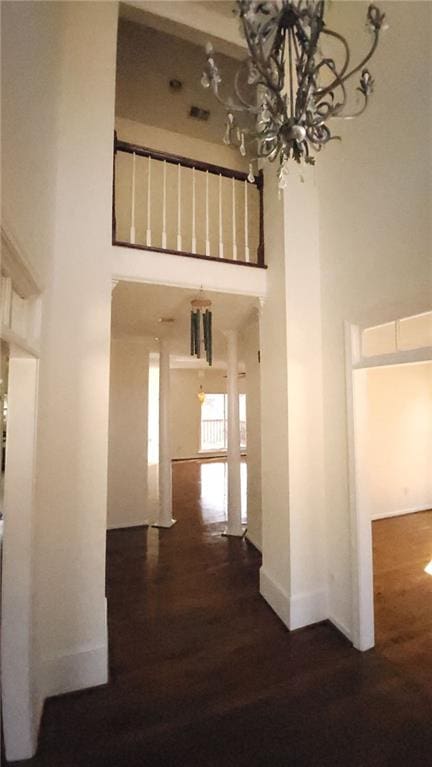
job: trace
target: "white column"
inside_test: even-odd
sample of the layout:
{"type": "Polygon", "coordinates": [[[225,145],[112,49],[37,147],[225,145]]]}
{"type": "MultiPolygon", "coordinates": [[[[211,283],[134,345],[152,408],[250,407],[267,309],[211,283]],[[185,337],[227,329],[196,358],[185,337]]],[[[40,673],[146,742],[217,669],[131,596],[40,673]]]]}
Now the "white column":
{"type": "Polygon", "coordinates": [[[158,518],[154,526],[168,528],[176,522],[172,517],[172,472],[170,438],[170,371],[169,338],[160,338],[159,394],[159,497],[158,518]]]}
{"type": "Polygon", "coordinates": [[[241,463],[240,440],[239,403],[238,378],[238,333],[234,330],[226,332],[227,346],[227,382],[228,416],[228,447],[227,451],[228,471],[228,522],[225,535],[234,536],[243,536],[241,517],[241,463]]]}

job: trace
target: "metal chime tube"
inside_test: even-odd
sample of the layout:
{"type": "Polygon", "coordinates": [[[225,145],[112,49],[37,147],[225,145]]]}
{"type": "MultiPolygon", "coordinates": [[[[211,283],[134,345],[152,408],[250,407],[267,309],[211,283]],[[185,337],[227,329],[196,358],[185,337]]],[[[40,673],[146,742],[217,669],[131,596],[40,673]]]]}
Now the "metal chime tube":
{"type": "MultiPolygon", "coordinates": [[[[201,318],[202,316],[203,339],[206,359],[210,367],[212,364],[212,313],[207,307],[203,313],[199,308],[191,311],[190,347],[191,356],[196,356],[199,360],[201,357],[201,318]]],[[[204,305],[209,302],[204,302],[204,305]]]]}

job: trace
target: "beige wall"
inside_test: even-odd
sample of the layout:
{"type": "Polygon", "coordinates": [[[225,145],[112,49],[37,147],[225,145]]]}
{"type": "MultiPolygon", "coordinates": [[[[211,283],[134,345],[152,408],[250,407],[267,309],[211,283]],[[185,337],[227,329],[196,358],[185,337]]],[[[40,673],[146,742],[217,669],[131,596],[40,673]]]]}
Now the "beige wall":
{"type": "Polygon", "coordinates": [[[108,503],[107,524],[108,528],[125,527],[143,524],[148,520],[147,497],[147,436],[149,347],[145,340],[135,339],[111,339],[110,388],[109,452],[108,465],[108,503]]]}
{"type": "MultiPolygon", "coordinates": [[[[432,297],[430,219],[432,162],[430,141],[431,89],[427,86],[418,88],[416,84],[429,82],[432,50],[430,35],[432,4],[417,2],[382,3],[390,26],[371,65],[376,81],[376,88],[365,116],[348,123],[334,121],[334,129],[341,133],[343,141],[328,145],[317,160],[320,207],[321,288],[323,343],[324,434],[330,597],[330,614],[349,630],[351,625],[351,563],[348,488],[346,403],[344,364],[344,319],[367,326],[429,309],[432,297]]],[[[347,19],[351,41],[354,29],[363,30],[366,4],[355,3],[333,3],[331,12],[339,20],[347,19]]]]}
{"type": "Polygon", "coordinates": [[[367,423],[365,427],[363,455],[365,459],[364,476],[367,487],[368,505],[372,519],[398,513],[432,508],[432,363],[372,369],[367,372],[367,423]]]}
{"type": "MultiPolygon", "coordinates": [[[[204,378],[198,378],[198,370],[171,369],[171,395],[172,457],[176,459],[181,458],[199,457],[201,406],[197,396],[201,383],[205,392],[212,393],[226,393],[226,370],[204,370],[204,378]]],[[[246,387],[244,378],[239,378],[239,391],[245,393],[246,387]]]]}

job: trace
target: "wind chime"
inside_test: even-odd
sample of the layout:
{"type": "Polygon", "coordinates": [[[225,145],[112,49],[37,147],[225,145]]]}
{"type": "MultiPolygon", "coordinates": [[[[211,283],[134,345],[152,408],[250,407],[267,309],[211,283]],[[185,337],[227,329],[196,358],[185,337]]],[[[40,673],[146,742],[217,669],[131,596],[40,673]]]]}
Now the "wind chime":
{"type": "Polygon", "coordinates": [[[196,356],[199,360],[201,357],[201,342],[203,337],[205,354],[207,363],[212,367],[212,313],[209,307],[211,307],[211,300],[201,297],[191,301],[192,310],[191,311],[191,356],[196,356]],[[202,336],[201,333],[201,316],[202,318],[202,336]]]}

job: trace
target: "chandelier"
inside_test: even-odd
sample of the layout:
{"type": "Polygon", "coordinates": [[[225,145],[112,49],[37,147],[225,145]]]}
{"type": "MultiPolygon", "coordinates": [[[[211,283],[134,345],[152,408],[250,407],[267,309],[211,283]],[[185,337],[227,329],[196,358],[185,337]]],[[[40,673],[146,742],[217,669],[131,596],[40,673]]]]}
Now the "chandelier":
{"type": "MultiPolygon", "coordinates": [[[[358,64],[351,66],[349,45],[342,35],[326,27],[324,19],[325,2],[319,0],[280,0],[261,2],[257,0],[237,0],[237,10],[249,54],[237,71],[233,83],[233,95],[226,99],[221,96],[222,77],[211,44],[206,45],[207,61],[201,80],[203,87],[210,88],[226,110],[226,128],[223,143],[237,145],[242,156],[249,156],[252,162],[262,157],[273,162],[278,158],[280,186],[284,185],[288,161],[291,157],[298,163],[315,164],[312,152],[318,152],[331,140],[339,137],[332,135],[327,123],[333,117],[352,119],[364,112],[375,83],[366,65],[376,50],[385,15],[374,5],[368,7],[366,25],[372,36],[370,50],[358,64]],[[361,95],[361,104],[352,114],[346,114],[347,96],[346,83],[354,74],[359,74],[357,90],[361,95]],[[335,58],[323,54],[321,46],[326,38],[339,48],[339,53],[334,52],[335,58]]],[[[251,164],[250,177],[252,181],[253,172],[251,164]]]]}

